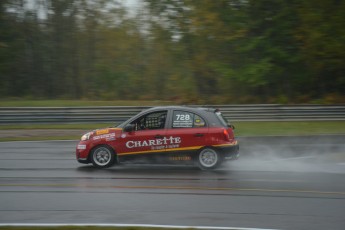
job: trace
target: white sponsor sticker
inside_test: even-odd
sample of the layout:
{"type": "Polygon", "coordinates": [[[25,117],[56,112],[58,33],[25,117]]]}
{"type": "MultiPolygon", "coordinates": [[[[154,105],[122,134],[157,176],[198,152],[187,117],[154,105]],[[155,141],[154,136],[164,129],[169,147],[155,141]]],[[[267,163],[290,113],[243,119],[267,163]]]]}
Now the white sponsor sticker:
{"type": "Polygon", "coordinates": [[[115,133],[111,133],[109,134],[105,134],[93,137],[93,140],[105,139],[108,140],[115,140],[115,133]]]}
{"type": "Polygon", "coordinates": [[[80,144],[77,146],[77,149],[82,150],[86,149],[86,145],[80,144]]]}
{"type": "MultiPolygon", "coordinates": [[[[129,148],[145,147],[150,146],[156,146],[163,145],[168,146],[176,144],[179,146],[180,143],[182,142],[181,137],[175,137],[171,136],[169,137],[165,137],[161,139],[155,139],[139,141],[127,141],[126,143],[126,147],[129,148]]],[[[168,148],[175,148],[173,147],[165,147],[168,148]]]]}

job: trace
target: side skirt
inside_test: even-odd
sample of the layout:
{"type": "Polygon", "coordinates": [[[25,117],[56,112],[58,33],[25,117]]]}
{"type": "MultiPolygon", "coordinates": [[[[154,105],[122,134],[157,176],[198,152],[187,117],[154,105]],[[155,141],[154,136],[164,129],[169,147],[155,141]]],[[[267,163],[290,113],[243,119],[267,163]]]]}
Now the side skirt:
{"type": "Polygon", "coordinates": [[[126,163],[147,164],[185,164],[189,165],[194,163],[194,158],[197,152],[193,151],[180,151],[178,152],[165,152],[141,154],[126,155],[120,156],[122,155],[118,155],[118,158],[120,163],[126,163]]]}

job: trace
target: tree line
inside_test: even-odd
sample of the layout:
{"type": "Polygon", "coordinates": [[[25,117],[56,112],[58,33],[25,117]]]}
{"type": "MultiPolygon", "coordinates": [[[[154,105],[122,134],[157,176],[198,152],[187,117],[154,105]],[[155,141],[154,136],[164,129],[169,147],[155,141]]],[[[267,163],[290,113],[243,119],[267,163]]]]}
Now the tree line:
{"type": "Polygon", "coordinates": [[[59,99],[128,100],[169,100],[186,103],[345,103],[345,98],[345,41],[345,1],[333,0],[180,0],[136,0],[129,1],[111,0],[0,0],[0,98],[59,99]]]}

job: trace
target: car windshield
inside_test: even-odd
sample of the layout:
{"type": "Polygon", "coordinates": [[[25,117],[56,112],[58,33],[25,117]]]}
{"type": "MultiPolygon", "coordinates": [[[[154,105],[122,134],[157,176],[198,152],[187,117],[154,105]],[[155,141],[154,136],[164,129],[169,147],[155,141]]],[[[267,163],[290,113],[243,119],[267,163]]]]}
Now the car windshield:
{"type": "Polygon", "coordinates": [[[230,126],[230,122],[225,118],[221,112],[215,112],[215,113],[222,124],[223,125],[226,127],[229,127],[230,126]]]}

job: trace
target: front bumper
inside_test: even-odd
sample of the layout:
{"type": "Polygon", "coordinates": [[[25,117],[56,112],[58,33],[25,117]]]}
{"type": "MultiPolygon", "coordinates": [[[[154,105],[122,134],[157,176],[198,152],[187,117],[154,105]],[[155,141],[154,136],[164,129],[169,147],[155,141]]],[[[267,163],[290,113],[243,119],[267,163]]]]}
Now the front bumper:
{"type": "Polygon", "coordinates": [[[90,163],[88,159],[86,158],[77,158],[77,160],[79,163],[86,164],[90,163]]]}
{"type": "Polygon", "coordinates": [[[76,151],[76,158],[79,163],[87,164],[91,162],[89,160],[88,157],[89,150],[86,143],[81,141],[77,146],[76,151]]]}

